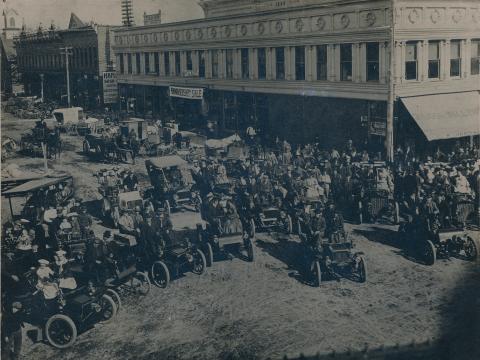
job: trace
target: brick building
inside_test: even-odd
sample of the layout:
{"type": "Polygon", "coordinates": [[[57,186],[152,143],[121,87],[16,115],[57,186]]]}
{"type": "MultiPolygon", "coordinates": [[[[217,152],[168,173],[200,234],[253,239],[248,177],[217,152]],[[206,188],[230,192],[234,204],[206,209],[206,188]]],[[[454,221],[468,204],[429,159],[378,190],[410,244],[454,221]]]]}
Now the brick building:
{"type": "Polygon", "coordinates": [[[103,101],[103,72],[115,71],[115,61],[111,48],[113,35],[111,26],[84,23],[72,12],[68,29],[60,30],[53,27],[47,30],[39,29],[34,33],[21,33],[15,40],[15,46],[17,51],[19,71],[22,75],[25,91],[29,95],[41,95],[43,82],[43,93],[45,98],[60,101],[65,105],[67,101],[66,68],[66,57],[62,49],[71,47],[69,60],[71,104],[88,108],[99,106],[103,101]]]}
{"type": "Polygon", "coordinates": [[[395,104],[395,133],[397,140],[426,145],[429,141],[478,135],[480,115],[480,4],[473,0],[454,2],[442,0],[283,0],[204,0],[199,2],[205,13],[204,19],[165,24],[123,28],[115,31],[115,50],[121,99],[133,104],[136,114],[177,118],[183,127],[197,127],[211,120],[222,130],[240,131],[253,124],[272,139],[276,135],[296,141],[308,141],[318,137],[326,146],[341,143],[349,136],[358,143],[367,141],[373,146],[384,147],[388,94],[393,93],[395,104]],[[392,76],[390,78],[390,53],[393,57],[392,76]],[[393,92],[389,91],[389,78],[393,83],[393,92]]]}

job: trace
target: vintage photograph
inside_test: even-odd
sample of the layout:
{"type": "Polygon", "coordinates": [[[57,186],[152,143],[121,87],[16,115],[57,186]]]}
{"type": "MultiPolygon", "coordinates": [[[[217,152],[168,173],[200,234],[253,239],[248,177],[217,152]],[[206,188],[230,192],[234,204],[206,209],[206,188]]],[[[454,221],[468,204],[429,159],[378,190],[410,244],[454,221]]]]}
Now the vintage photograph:
{"type": "Polygon", "coordinates": [[[1,98],[1,359],[38,360],[479,360],[480,350],[480,0],[1,0],[0,38],[1,98]]]}

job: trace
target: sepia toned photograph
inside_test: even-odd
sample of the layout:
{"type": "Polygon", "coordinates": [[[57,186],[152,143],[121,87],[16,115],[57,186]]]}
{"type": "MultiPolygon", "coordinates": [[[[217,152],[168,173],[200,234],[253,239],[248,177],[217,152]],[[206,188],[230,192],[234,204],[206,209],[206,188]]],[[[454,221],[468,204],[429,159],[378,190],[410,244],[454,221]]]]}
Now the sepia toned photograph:
{"type": "Polygon", "coordinates": [[[480,0],[0,0],[1,266],[1,360],[480,360],[480,0]]]}

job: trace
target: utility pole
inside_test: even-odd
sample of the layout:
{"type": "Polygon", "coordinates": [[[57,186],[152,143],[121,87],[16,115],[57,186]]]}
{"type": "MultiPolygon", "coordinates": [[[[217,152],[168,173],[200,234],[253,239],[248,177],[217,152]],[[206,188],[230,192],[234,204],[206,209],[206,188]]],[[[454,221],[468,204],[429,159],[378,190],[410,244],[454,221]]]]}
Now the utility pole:
{"type": "Polygon", "coordinates": [[[394,118],[394,106],[395,96],[394,92],[395,90],[394,77],[395,55],[395,0],[391,0],[391,6],[390,47],[389,75],[389,88],[388,97],[387,112],[386,135],[385,143],[386,151],[386,156],[388,161],[393,162],[394,156],[394,126],[393,122],[394,118]]]}
{"type": "Polygon", "coordinates": [[[70,85],[69,63],[69,58],[72,54],[72,47],[65,47],[59,49],[62,50],[62,54],[64,54],[66,59],[66,75],[67,91],[67,95],[68,107],[71,107],[70,85]]]}
{"type": "Polygon", "coordinates": [[[123,25],[128,27],[133,26],[135,25],[134,21],[132,0],[122,0],[121,6],[122,10],[122,21],[123,25]]]}

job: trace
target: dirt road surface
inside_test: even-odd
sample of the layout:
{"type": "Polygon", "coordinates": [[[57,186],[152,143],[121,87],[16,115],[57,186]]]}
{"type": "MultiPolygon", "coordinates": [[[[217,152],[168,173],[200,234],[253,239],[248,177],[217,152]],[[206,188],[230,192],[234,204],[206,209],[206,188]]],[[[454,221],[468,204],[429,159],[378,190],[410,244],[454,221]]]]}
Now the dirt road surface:
{"type": "MultiPolygon", "coordinates": [[[[276,358],[336,350],[361,349],[367,344],[371,347],[450,337],[453,344],[466,336],[464,329],[468,329],[466,345],[472,345],[472,338],[479,340],[479,299],[471,297],[479,294],[480,280],[478,263],[470,263],[457,259],[441,260],[431,267],[417,263],[406,257],[398,245],[395,227],[378,225],[348,225],[348,230],[355,241],[357,250],[365,252],[368,265],[368,280],[364,285],[346,279],[327,281],[319,289],[306,284],[301,261],[302,248],[297,237],[272,234],[258,234],[255,246],[256,258],[254,263],[247,263],[235,257],[218,261],[202,277],[189,273],[174,282],[166,289],[154,288],[144,299],[126,295],[122,311],[114,322],[103,326],[98,325],[79,336],[77,343],[67,350],[56,350],[44,343],[34,343],[28,338],[23,349],[23,359],[46,359],[253,359],[276,358]]],[[[49,168],[72,173],[76,186],[76,194],[86,201],[98,199],[97,184],[92,172],[102,169],[106,164],[93,163],[81,154],[82,138],[64,136],[66,150],[58,160],[49,160],[49,168]]],[[[2,136],[7,135],[19,140],[20,134],[33,126],[32,121],[14,119],[6,113],[2,120],[2,136]]],[[[42,159],[17,156],[4,160],[5,164],[15,163],[24,169],[42,169],[42,159]]],[[[139,159],[133,169],[142,174],[141,181],[147,181],[143,160],[139,159]]],[[[8,207],[2,198],[2,222],[7,218],[8,207]]],[[[101,235],[102,226],[99,221],[95,230],[101,235]]]]}

